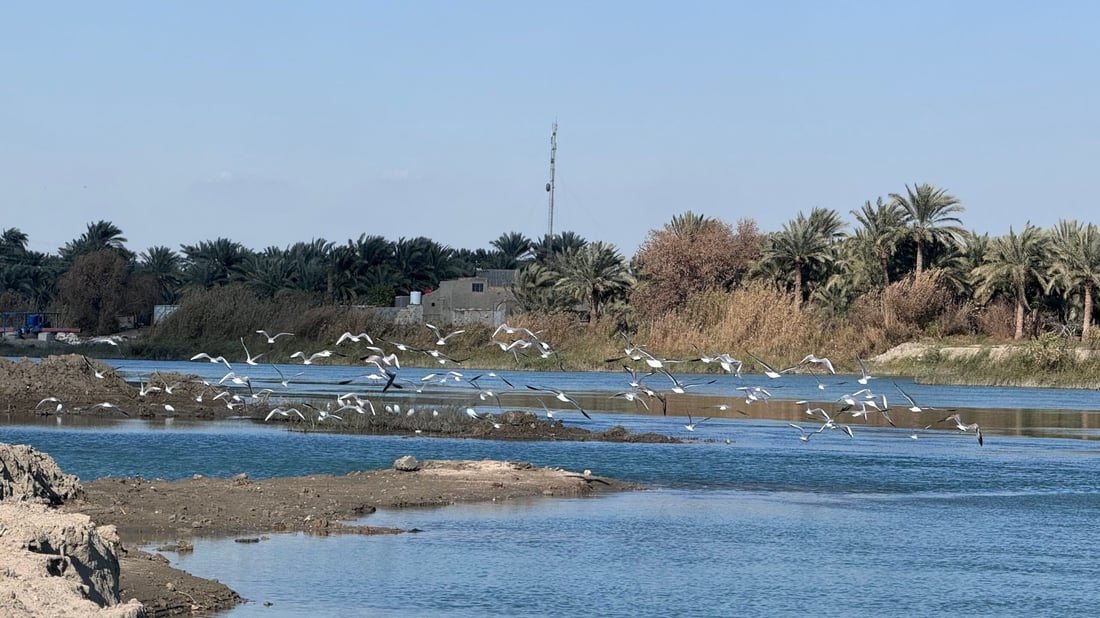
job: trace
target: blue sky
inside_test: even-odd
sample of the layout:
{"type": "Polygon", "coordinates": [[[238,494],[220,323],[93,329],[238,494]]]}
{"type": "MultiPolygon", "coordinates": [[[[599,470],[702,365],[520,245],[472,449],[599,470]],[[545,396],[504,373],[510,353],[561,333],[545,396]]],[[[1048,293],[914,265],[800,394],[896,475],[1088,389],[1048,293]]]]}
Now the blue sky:
{"type": "Polygon", "coordinates": [[[51,252],[82,233],[89,221],[107,219],[121,227],[134,251],[225,236],[254,249],[319,238],[342,242],[366,232],[393,239],[423,235],[455,247],[479,248],[512,229],[536,238],[546,232],[550,126],[559,121],[555,228],[614,243],[629,257],[650,231],[687,209],[732,222],[750,216],[767,232],[815,206],[837,209],[847,218],[865,201],[926,181],[962,199],[966,227],[994,234],[1071,217],[1100,223],[1091,186],[1100,160],[1100,36],[1100,4],[1088,2],[525,2],[376,3],[192,2],[20,3],[0,11],[0,228],[17,227],[29,234],[32,249],[51,252]]]}

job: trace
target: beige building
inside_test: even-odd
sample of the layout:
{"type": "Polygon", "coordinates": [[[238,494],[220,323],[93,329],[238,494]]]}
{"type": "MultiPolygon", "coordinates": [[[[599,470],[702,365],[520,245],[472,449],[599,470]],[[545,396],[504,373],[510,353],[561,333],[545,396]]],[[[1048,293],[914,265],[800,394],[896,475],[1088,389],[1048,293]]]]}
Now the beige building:
{"type": "Polygon", "coordinates": [[[440,283],[439,288],[423,295],[421,300],[424,322],[431,323],[461,325],[481,323],[491,326],[503,323],[513,310],[516,303],[511,288],[514,279],[515,271],[502,269],[477,270],[476,276],[444,281],[440,283]]]}

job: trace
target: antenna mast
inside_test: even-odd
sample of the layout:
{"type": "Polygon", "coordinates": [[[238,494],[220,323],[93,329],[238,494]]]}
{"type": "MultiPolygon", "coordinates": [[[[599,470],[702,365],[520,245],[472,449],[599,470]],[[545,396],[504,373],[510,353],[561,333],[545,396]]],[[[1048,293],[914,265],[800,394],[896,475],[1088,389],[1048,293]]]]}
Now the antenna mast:
{"type": "Polygon", "coordinates": [[[548,238],[553,238],[553,232],[554,202],[555,178],[556,142],[556,137],[558,125],[556,119],[552,127],[551,143],[550,166],[550,180],[546,185],[546,190],[549,195],[548,222],[548,238]]]}

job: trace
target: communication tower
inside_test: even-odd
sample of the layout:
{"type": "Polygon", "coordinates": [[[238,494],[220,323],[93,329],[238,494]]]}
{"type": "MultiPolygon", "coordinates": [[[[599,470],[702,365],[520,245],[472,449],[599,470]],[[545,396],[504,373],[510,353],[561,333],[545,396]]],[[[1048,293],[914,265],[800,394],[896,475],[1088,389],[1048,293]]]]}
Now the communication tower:
{"type": "Polygon", "coordinates": [[[548,213],[548,239],[553,237],[554,202],[555,182],[556,141],[557,130],[558,126],[556,120],[552,126],[550,159],[550,179],[546,186],[549,198],[548,213]]]}

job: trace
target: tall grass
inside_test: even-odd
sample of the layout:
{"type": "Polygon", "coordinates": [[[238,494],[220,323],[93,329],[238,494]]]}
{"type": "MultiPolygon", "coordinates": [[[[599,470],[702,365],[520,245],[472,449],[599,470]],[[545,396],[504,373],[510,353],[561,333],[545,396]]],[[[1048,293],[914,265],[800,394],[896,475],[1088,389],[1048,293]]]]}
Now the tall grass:
{"type": "MultiPolygon", "coordinates": [[[[490,342],[495,326],[466,325],[462,334],[449,339],[442,351],[467,367],[538,370],[619,370],[620,363],[606,361],[623,356],[623,333],[658,356],[683,359],[724,352],[746,361],[746,371],[758,371],[748,355],[756,355],[775,365],[790,365],[810,353],[830,358],[839,371],[856,372],[856,354],[867,359],[902,342],[967,333],[968,342],[1004,341],[1011,336],[1011,307],[995,303],[982,308],[954,303],[935,273],[910,278],[892,284],[885,292],[872,292],[855,300],[844,317],[827,316],[810,305],[798,305],[792,295],[760,282],[730,291],[706,291],[691,296],[682,308],[645,322],[626,311],[588,325],[569,313],[524,313],[509,317],[510,325],[526,327],[558,352],[544,359],[532,347],[516,358],[490,342]]],[[[340,334],[366,332],[389,351],[395,341],[420,349],[435,348],[435,335],[421,324],[396,324],[380,319],[376,313],[346,306],[317,303],[303,295],[288,293],[264,300],[243,286],[228,286],[190,293],[177,311],[154,329],[151,337],[131,342],[129,354],[150,358],[183,359],[200,350],[233,358],[244,357],[239,338],[244,337],[252,353],[265,352],[267,361],[286,362],[292,352],[333,349],[340,334]],[[295,333],[271,346],[258,341],[257,329],[295,333]]],[[[973,354],[965,357],[929,352],[921,358],[895,362],[876,371],[913,374],[922,380],[1011,384],[1100,385],[1100,361],[1076,348],[1076,342],[1045,335],[1016,349],[1012,354],[973,354]]],[[[366,343],[340,346],[345,356],[324,361],[356,365],[369,351],[366,343]]],[[[401,365],[454,369],[425,354],[402,353],[401,365]]],[[[715,365],[692,363],[677,366],[677,371],[720,371],[715,365]]],[[[1087,345],[1100,348],[1099,329],[1087,345]]]]}

